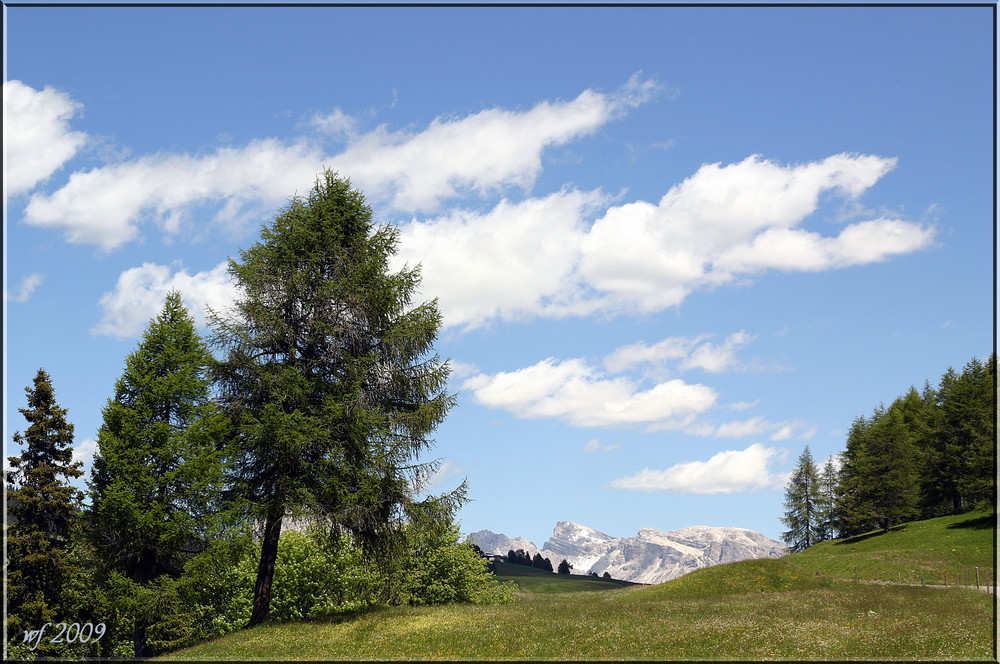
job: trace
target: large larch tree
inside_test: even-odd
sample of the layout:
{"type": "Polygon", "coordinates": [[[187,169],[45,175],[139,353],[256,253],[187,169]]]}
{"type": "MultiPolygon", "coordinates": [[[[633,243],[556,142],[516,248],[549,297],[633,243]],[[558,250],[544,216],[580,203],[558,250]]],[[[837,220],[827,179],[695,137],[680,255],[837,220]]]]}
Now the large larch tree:
{"type": "Polygon", "coordinates": [[[274,567],[284,517],[303,514],[324,518],[336,531],[349,533],[370,553],[398,537],[398,528],[413,500],[413,482],[436,466],[416,460],[434,442],[428,437],[455,401],[445,390],[450,369],[432,350],[442,320],[435,300],[414,306],[410,303],[420,281],[419,266],[390,272],[389,261],[398,243],[398,231],[392,226],[376,226],[362,193],[328,170],[319,177],[307,197],[295,197],[261,232],[260,240],[229,263],[229,270],[240,292],[231,311],[214,315],[215,341],[226,354],[216,369],[222,404],[231,419],[238,454],[232,466],[234,487],[256,508],[262,543],[250,627],[268,619],[274,567]]]}

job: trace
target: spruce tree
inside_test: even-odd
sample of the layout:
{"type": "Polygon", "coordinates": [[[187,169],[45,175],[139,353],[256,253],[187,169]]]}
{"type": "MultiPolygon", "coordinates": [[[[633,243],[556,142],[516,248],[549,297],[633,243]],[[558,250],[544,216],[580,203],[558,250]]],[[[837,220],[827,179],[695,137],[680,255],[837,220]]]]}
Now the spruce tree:
{"type": "Polygon", "coordinates": [[[819,487],[819,504],[817,528],[817,535],[818,541],[824,541],[834,539],[838,530],[840,519],[837,507],[837,491],[839,479],[838,469],[832,457],[826,461],[818,477],[819,487]]]}
{"type": "Polygon", "coordinates": [[[431,348],[442,321],[436,301],[410,306],[421,277],[417,266],[391,273],[387,267],[399,239],[394,227],[374,225],[370,208],[349,182],[326,170],[306,197],[296,197],[261,233],[261,239],[229,263],[229,271],[241,291],[231,317],[214,316],[215,341],[227,354],[217,367],[223,407],[231,419],[239,454],[232,469],[235,485],[253,506],[262,529],[262,544],[250,627],[269,617],[271,587],[283,518],[302,511],[323,516],[336,530],[350,532],[372,556],[388,559],[399,540],[398,527],[410,502],[413,479],[434,467],[414,460],[433,443],[429,436],[455,401],[445,391],[449,370],[431,348]]]}
{"type": "MultiPolygon", "coordinates": [[[[28,407],[18,409],[30,424],[24,432],[16,432],[12,440],[23,448],[21,455],[9,457],[10,470],[7,474],[9,522],[6,526],[7,604],[6,626],[9,639],[20,640],[24,630],[38,630],[47,622],[57,622],[72,617],[61,615],[63,588],[74,574],[74,565],[69,551],[71,527],[76,519],[82,494],[67,482],[82,475],[81,462],[72,462],[73,425],[66,421],[66,410],[58,405],[49,375],[44,369],[39,369],[31,387],[25,389],[28,407]]],[[[36,650],[35,654],[46,654],[44,643],[42,650],[36,650]]]]}
{"type": "Polygon", "coordinates": [[[781,520],[789,529],[781,537],[794,551],[801,551],[819,542],[818,532],[820,528],[820,522],[822,501],[819,476],[808,446],[805,446],[790,477],[786,488],[785,507],[785,515],[781,520]]]}
{"type": "MultiPolygon", "coordinates": [[[[148,596],[160,576],[178,577],[185,561],[205,548],[219,533],[225,513],[220,502],[223,486],[221,443],[225,421],[212,400],[209,364],[211,357],[178,293],[169,293],[160,314],[152,320],[135,350],[126,359],[124,372],[115,385],[114,395],[105,406],[90,484],[91,505],[87,521],[88,534],[108,574],[118,573],[131,583],[128,595],[148,596]]],[[[147,630],[153,617],[145,607],[157,604],[151,595],[134,609],[132,631],[136,657],[148,655],[147,630]]]]}

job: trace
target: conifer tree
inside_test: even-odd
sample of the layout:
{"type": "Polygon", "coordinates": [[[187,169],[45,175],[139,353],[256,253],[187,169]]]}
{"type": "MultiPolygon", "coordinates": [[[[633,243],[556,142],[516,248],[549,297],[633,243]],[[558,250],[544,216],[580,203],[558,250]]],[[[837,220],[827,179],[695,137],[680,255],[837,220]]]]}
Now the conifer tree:
{"type": "Polygon", "coordinates": [[[858,534],[877,527],[887,532],[891,527],[917,516],[918,480],[916,469],[916,453],[899,404],[894,404],[888,409],[878,408],[855,440],[849,439],[842,476],[841,493],[850,499],[845,505],[845,517],[851,525],[851,534],[858,534]]]}
{"type": "Polygon", "coordinates": [[[557,570],[558,574],[570,574],[573,567],[566,559],[563,559],[558,566],[557,570]]]}
{"type": "Polygon", "coordinates": [[[834,539],[838,530],[839,516],[837,504],[838,470],[833,457],[827,459],[818,477],[819,487],[819,504],[817,530],[818,541],[823,541],[834,539]]]}
{"type": "Polygon", "coordinates": [[[398,230],[388,226],[376,227],[363,195],[329,170],[324,172],[306,198],[296,197],[261,233],[261,239],[229,264],[230,273],[241,291],[231,318],[213,317],[217,343],[228,355],[217,367],[222,403],[230,418],[239,452],[232,475],[243,496],[257,508],[256,516],[264,530],[250,627],[269,617],[271,585],[283,518],[288,514],[304,511],[321,515],[338,529],[350,532],[372,554],[398,545],[398,524],[404,517],[414,475],[425,473],[434,465],[414,462],[432,443],[429,436],[455,401],[445,391],[449,370],[431,348],[442,320],[435,301],[410,307],[421,277],[416,266],[392,274],[387,267],[398,241],[398,230]]]}
{"type": "MultiPolygon", "coordinates": [[[[10,470],[7,474],[9,518],[5,534],[7,550],[7,607],[6,624],[9,638],[21,637],[23,630],[40,629],[45,623],[63,621],[61,602],[64,586],[74,573],[72,560],[68,550],[70,529],[76,518],[82,493],[67,482],[82,475],[81,462],[72,462],[73,425],[66,421],[66,410],[58,405],[49,375],[44,369],[39,369],[31,387],[25,389],[28,407],[19,409],[30,425],[25,431],[14,433],[13,441],[22,447],[21,455],[9,457],[10,470]]],[[[35,654],[46,654],[44,649],[35,654]]]]}
{"type": "MultiPolygon", "coordinates": [[[[126,359],[124,372],[116,383],[114,394],[104,409],[90,484],[91,506],[87,520],[88,534],[107,572],[120,574],[132,584],[129,594],[143,596],[160,576],[178,577],[185,561],[208,545],[222,526],[225,513],[220,502],[223,486],[221,443],[225,422],[212,399],[209,366],[211,357],[178,293],[169,293],[160,314],[151,321],[136,349],[126,359]]],[[[135,610],[134,645],[136,657],[150,654],[146,631],[152,618],[141,606],[135,610]]],[[[140,604],[155,605],[152,596],[140,604]]]]}
{"type": "Polygon", "coordinates": [[[782,539],[795,551],[800,551],[813,545],[819,541],[818,533],[820,526],[822,500],[818,473],[807,444],[800,456],[796,466],[793,470],[786,488],[785,507],[785,515],[781,521],[790,529],[782,534],[782,539]]]}
{"type": "Polygon", "coordinates": [[[991,356],[986,363],[974,358],[965,364],[961,375],[950,369],[942,378],[937,394],[938,404],[929,453],[932,469],[930,487],[938,486],[937,499],[939,510],[945,513],[957,513],[994,502],[996,478],[995,469],[995,426],[994,411],[996,380],[995,357],[991,356]]]}

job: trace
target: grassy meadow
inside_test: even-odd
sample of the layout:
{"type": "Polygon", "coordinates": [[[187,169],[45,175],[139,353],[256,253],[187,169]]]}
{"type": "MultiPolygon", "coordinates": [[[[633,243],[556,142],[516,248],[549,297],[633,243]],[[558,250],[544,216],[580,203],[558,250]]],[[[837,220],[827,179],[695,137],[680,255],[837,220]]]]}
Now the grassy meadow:
{"type": "Polygon", "coordinates": [[[522,566],[501,564],[497,576],[519,584],[518,600],[514,604],[483,606],[459,605],[384,608],[331,619],[268,625],[242,631],[159,658],[165,660],[469,659],[482,660],[558,659],[753,660],[995,660],[994,596],[972,588],[943,588],[853,582],[831,572],[857,564],[860,569],[910,569],[963,569],[967,565],[992,568],[994,530],[969,515],[911,523],[889,532],[825,544],[781,559],[746,561],[699,570],[664,584],[643,587],[588,577],[545,574],[522,566]]]}

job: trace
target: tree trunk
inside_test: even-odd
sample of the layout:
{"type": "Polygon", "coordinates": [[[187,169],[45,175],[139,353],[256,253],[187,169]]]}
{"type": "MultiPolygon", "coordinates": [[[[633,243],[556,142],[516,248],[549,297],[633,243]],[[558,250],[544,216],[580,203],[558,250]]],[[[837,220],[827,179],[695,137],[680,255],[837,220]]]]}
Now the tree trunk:
{"type": "Polygon", "coordinates": [[[144,620],[140,620],[135,626],[134,635],[134,656],[137,658],[145,658],[152,655],[147,642],[147,628],[144,620]]]}
{"type": "Polygon", "coordinates": [[[271,597],[271,591],[283,515],[283,508],[272,509],[267,517],[262,542],[262,548],[255,587],[252,614],[247,627],[253,627],[268,620],[271,597]]]}

